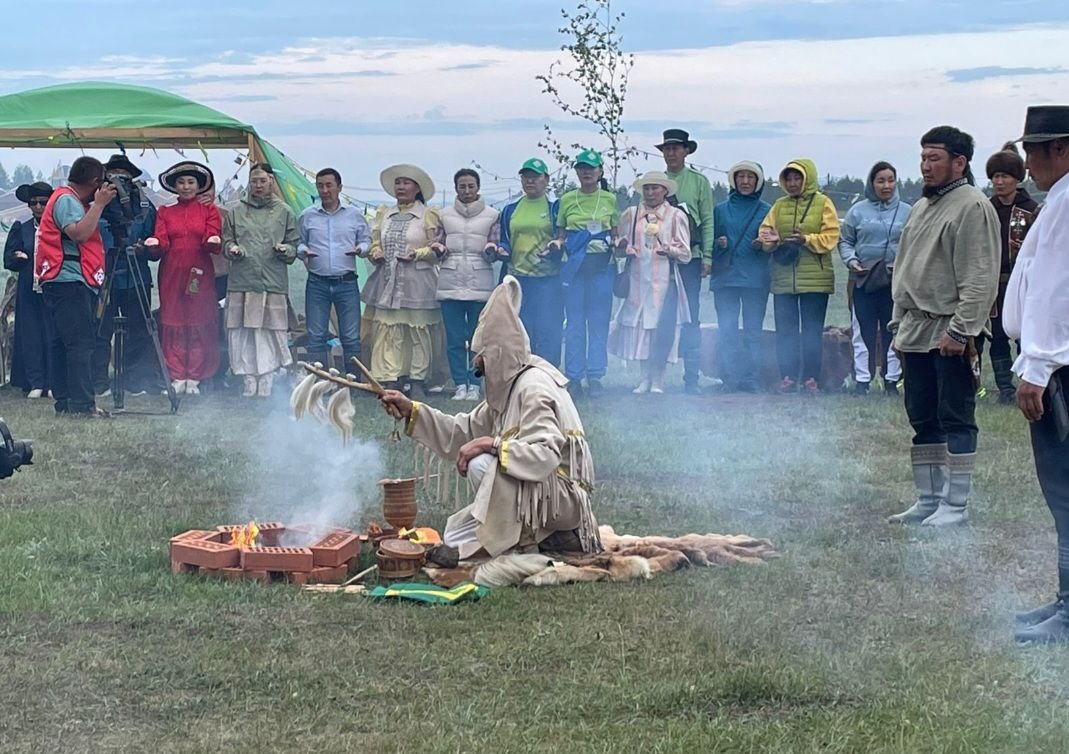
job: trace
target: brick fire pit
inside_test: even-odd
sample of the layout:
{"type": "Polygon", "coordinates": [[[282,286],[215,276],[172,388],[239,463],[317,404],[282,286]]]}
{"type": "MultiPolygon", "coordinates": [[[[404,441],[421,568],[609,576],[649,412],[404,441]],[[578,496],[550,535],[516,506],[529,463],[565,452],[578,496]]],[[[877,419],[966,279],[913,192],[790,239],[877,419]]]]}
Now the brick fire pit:
{"type": "Polygon", "coordinates": [[[238,547],[231,543],[233,533],[243,527],[236,525],[219,526],[212,530],[189,530],[170,539],[169,545],[172,573],[199,573],[231,580],[251,579],[263,582],[286,582],[299,585],[319,583],[340,583],[345,581],[351,568],[356,566],[360,553],[360,536],[351,530],[338,528],[321,531],[302,526],[287,527],[280,523],[259,523],[259,538],[255,547],[238,547]]]}

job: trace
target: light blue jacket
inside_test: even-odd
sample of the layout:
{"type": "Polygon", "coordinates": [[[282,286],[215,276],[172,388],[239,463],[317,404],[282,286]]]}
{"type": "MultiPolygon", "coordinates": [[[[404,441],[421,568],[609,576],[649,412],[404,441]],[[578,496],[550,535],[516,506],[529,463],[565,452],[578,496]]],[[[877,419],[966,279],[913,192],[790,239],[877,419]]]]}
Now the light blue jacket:
{"type": "Polygon", "coordinates": [[[889,202],[881,202],[876,195],[871,179],[866,185],[865,192],[866,199],[857,202],[849,209],[841,226],[839,253],[844,263],[848,265],[852,260],[857,260],[867,269],[885,258],[888,265],[892,267],[897,253],[903,227],[911,211],[911,205],[900,200],[897,187],[889,202]]]}

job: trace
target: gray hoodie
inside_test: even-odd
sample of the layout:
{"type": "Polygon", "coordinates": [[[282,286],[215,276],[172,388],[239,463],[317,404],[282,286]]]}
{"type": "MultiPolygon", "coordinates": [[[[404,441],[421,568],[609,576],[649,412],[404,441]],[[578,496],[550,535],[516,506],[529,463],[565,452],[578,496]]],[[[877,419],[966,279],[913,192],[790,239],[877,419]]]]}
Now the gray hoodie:
{"type": "Polygon", "coordinates": [[[885,260],[889,266],[893,266],[903,227],[911,211],[911,206],[900,200],[897,185],[890,201],[882,202],[877,198],[871,178],[865,185],[865,199],[857,202],[849,209],[842,224],[839,245],[839,254],[846,265],[857,259],[864,268],[868,269],[881,260],[885,260]]]}

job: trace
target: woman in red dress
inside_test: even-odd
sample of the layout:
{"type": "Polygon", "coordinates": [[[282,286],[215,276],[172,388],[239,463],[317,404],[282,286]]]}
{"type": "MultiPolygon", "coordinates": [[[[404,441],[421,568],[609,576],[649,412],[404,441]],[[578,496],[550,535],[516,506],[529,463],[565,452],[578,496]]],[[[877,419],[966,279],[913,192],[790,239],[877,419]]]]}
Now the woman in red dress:
{"type": "Polygon", "coordinates": [[[212,202],[202,203],[202,195],[209,195],[214,188],[214,176],[208,167],[192,161],[182,161],[159,175],[160,186],[178,195],[177,204],[161,207],[158,212],[154,237],[145,242],[160,261],[159,280],[161,343],[176,393],[199,394],[199,382],[210,377],[218,370],[219,360],[218,326],[219,308],[215,292],[213,256],[221,251],[221,216],[212,202]]]}

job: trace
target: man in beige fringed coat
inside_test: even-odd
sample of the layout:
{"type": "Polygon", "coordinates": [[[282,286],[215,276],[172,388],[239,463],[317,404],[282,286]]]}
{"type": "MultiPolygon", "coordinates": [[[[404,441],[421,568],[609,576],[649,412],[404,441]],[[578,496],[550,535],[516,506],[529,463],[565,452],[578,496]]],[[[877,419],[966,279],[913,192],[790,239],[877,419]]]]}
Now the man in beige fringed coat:
{"type": "Polygon", "coordinates": [[[568,380],[547,361],[531,354],[528,336],[519,319],[521,296],[518,280],[510,276],[492,294],[480,318],[472,343],[476,370],[485,376],[486,399],[471,412],[450,416],[422,403],[413,402],[398,391],[388,391],[380,398],[388,414],[406,421],[406,433],[421,445],[449,460],[455,460],[458,472],[467,477],[476,495],[473,503],[450,516],[442,539],[446,545],[457,550],[461,560],[484,554],[496,556],[511,550],[565,550],[600,551],[600,542],[590,500],[594,479],[593,463],[578,413],[565,387],[568,380]]]}

